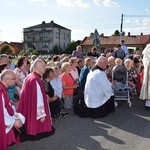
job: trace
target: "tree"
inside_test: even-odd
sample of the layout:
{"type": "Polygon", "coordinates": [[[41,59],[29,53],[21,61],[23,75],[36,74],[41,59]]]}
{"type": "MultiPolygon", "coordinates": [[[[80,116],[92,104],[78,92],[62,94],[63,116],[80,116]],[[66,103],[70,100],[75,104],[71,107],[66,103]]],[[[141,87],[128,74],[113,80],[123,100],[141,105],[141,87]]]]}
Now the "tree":
{"type": "Polygon", "coordinates": [[[111,35],[114,36],[121,36],[119,35],[124,36],[125,36],[125,32],[124,31],[120,32],[118,31],[120,30],[115,30],[114,34],[111,35]]]}
{"type": "Polygon", "coordinates": [[[8,45],[7,45],[3,47],[2,47],[0,51],[1,55],[2,54],[12,55],[13,54],[12,51],[8,45]]]}
{"type": "Polygon", "coordinates": [[[19,55],[23,55],[28,54],[29,56],[30,52],[29,50],[21,50],[19,53],[19,55]]]}
{"type": "Polygon", "coordinates": [[[119,36],[120,34],[120,33],[117,29],[114,33],[115,36],[119,36]]]}
{"type": "Polygon", "coordinates": [[[72,41],[68,46],[66,50],[67,55],[68,54],[70,54],[74,51],[72,50],[75,50],[77,46],[77,43],[74,41],[72,41]]]}
{"type": "Polygon", "coordinates": [[[92,37],[94,37],[94,33],[92,31],[90,34],[90,37],[94,38],[92,37]]]}
{"type": "Polygon", "coordinates": [[[123,30],[122,35],[123,36],[125,36],[125,32],[123,30]]]}
{"type": "Polygon", "coordinates": [[[56,44],[53,48],[53,54],[57,54],[55,55],[60,54],[61,54],[62,51],[60,46],[59,48],[56,44]]]}
{"type": "Polygon", "coordinates": [[[32,53],[32,55],[38,55],[38,51],[37,50],[33,50],[32,53]]]}

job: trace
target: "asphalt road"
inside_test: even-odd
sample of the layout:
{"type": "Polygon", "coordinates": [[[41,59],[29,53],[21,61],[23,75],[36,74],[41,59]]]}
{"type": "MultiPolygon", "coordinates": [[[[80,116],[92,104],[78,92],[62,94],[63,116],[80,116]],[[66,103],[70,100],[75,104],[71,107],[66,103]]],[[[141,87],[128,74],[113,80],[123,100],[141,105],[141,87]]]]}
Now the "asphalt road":
{"type": "Polygon", "coordinates": [[[35,142],[27,141],[22,143],[18,145],[14,145],[8,148],[8,150],[150,150],[150,110],[144,110],[144,102],[139,100],[136,98],[132,102],[132,106],[133,107],[129,108],[127,102],[120,103],[116,109],[116,112],[111,114],[104,118],[96,119],[84,118],[80,118],[73,114],[72,110],[69,111],[69,116],[64,118],[60,118],[53,123],[53,126],[57,129],[54,135],[39,141],[33,141],[35,142]]]}

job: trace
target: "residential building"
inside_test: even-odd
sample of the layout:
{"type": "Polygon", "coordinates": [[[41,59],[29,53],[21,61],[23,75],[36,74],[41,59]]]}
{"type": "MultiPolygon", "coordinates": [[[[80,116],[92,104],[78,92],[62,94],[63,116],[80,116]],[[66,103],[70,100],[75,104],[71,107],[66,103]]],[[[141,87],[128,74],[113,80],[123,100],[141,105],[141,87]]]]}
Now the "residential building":
{"type": "Polygon", "coordinates": [[[11,50],[13,55],[18,55],[21,50],[23,50],[23,44],[19,42],[11,42],[9,43],[5,41],[0,41],[0,49],[1,49],[6,46],[8,46],[10,50],[11,50]]]}
{"type": "MultiPolygon", "coordinates": [[[[130,31],[127,36],[121,36],[123,37],[117,36],[104,36],[104,34],[101,35],[99,39],[100,41],[100,45],[99,52],[103,52],[108,49],[109,50],[113,50],[115,46],[116,47],[119,43],[120,44],[121,39],[122,40],[124,40],[127,47],[133,47],[141,51],[145,48],[146,44],[150,43],[150,35],[143,35],[143,33],[140,34],[142,35],[132,35],[131,36],[130,31]]],[[[84,53],[88,52],[93,46],[93,37],[85,37],[80,44],[82,46],[84,53]]]]}
{"type": "Polygon", "coordinates": [[[52,53],[53,48],[57,45],[59,47],[63,50],[65,50],[71,42],[71,30],[64,27],[53,22],[52,20],[50,23],[46,23],[44,20],[41,24],[29,27],[24,29],[23,34],[24,32],[24,48],[25,50],[29,50],[34,49],[40,51],[46,51],[50,53],[52,53]]]}

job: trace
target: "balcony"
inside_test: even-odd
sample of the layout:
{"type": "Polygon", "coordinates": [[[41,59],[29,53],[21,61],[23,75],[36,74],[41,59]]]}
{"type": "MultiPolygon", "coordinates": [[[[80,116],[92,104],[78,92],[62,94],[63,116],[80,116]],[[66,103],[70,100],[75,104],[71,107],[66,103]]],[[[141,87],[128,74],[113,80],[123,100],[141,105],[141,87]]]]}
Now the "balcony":
{"type": "Polygon", "coordinates": [[[52,36],[48,36],[46,37],[40,37],[40,40],[43,41],[51,41],[52,40],[52,36]]]}

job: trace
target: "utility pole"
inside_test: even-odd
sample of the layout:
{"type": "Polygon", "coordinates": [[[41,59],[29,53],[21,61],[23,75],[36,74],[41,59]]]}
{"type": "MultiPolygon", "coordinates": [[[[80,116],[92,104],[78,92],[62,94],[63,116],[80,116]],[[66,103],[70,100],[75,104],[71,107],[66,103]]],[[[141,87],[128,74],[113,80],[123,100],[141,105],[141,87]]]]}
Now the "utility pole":
{"type": "Polygon", "coordinates": [[[120,45],[121,43],[122,37],[123,25],[123,15],[124,17],[123,13],[121,16],[121,20],[120,31],[120,45]]]}
{"type": "Polygon", "coordinates": [[[121,22],[120,29],[120,33],[124,32],[123,31],[123,17],[150,17],[150,15],[126,15],[122,14],[121,17],[121,22]]]}
{"type": "Polygon", "coordinates": [[[120,29],[120,33],[122,33],[123,25],[123,17],[124,15],[122,13],[121,18],[121,24],[120,29]]]}

